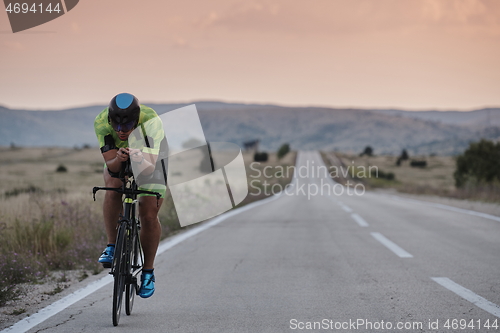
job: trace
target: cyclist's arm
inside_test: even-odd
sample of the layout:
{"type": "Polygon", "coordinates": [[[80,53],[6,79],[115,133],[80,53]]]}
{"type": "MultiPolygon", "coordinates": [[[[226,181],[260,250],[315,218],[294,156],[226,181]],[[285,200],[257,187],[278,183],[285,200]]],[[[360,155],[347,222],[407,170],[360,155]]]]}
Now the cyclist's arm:
{"type": "Polygon", "coordinates": [[[122,153],[117,153],[121,151],[123,152],[124,148],[119,149],[116,145],[115,140],[110,132],[111,130],[107,120],[108,113],[106,107],[96,118],[94,124],[94,128],[100,147],[101,152],[104,160],[108,169],[112,172],[116,172],[117,173],[121,171],[121,162],[127,160],[129,156],[123,156],[122,153]]]}
{"type": "Polygon", "coordinates": [[[161,120],[151,108],[151,110],[155,116],[143,123],[138,128],[140,134],[139,138],[135,140],[136,136],[132,135],[129,140],[130,148],[130,157],[133,164],[133,169],[145,176],[151,175],[155,170],[160,150],[161,143],[165,136],[161,120]]]}
{"type": "Polygon", "coordinates": [[[122,164],[121,163],[128,160],[129,156],[128,157],[128,152],[126,148],[122,148],[118,149],[113,149],[102,153],[102,155],[107,166],[110,171],[113,172],[117,173],[121,171],[122,164]]]}

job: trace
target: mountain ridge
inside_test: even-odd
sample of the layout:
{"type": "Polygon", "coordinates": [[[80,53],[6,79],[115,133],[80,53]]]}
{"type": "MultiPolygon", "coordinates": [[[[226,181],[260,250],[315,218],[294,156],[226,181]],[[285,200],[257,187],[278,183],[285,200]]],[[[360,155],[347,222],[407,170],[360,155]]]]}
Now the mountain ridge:
{"type": "MultiPolygon", "coordinates": [[[[372,146],[377,154],[397,154],[403,149],[407,149],[414,154],[456,154],[462,152],[471,141],[476,141],[482,138],[496,140],[500,139],[500,108],[488,108],[470,111],[408,111],[392,109],[368,109],[313,107],[294,107],[265,104],[228,103],[217,101],[197,101],[189,103],[146,103],[160,114],[195,103],[208,141],[227,141],[236,143],[241,146],[243,141],[261,139],[261,150],[276,150],[284,142],[290,143],[293,149],[314,150],[337,150],[355,152],[360,152],[368,145],[372,146]]],[[[61,110],[46,110],[42,111],[11,109],[0,105],[0,145],[37,146],[67,146],[96,145],[93,123],[95,116],[104,109],[105,105],[92,105],[61,110]]]]}

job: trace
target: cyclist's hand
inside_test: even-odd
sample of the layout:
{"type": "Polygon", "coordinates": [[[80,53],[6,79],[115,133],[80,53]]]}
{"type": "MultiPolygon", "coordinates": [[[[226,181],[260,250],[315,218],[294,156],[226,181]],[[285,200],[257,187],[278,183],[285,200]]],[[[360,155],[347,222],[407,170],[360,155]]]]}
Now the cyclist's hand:
{"type": "Polygon", "coordinates": [[[116,159],[117,158],[120,162],[124,162],[128,160],[129,159],[129,155],[128,148],[120,148],[117,153],[116,159]]]}
{"type": "Polygon", "coordinates": [[[129,151],[130,157],[133,162],[140,163],[144,160],[144,157],[141,150],[139,149],[129,149],[129,151]]]}

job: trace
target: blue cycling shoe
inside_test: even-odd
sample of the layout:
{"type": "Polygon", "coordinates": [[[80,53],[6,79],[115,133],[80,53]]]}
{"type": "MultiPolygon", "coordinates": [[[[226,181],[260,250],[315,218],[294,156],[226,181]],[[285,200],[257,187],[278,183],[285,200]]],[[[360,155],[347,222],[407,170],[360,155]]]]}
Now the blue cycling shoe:
{"type": "Polygon", "coordinates": [[[114,255],[115,247],[114,245],[108,244],[105,250],[104,250],[99,258],[98,262],[102,264],[104,268],[111,268],[113,260],[114,255]]]}
{"type": "Polygon", "coordinates": [[[141,286],[139,292],[139,296],[142,298],[148,298],[152,296],[155,290],[155,277],[153,272],[144,272],[144,270],[141,276],[141,286]]]}

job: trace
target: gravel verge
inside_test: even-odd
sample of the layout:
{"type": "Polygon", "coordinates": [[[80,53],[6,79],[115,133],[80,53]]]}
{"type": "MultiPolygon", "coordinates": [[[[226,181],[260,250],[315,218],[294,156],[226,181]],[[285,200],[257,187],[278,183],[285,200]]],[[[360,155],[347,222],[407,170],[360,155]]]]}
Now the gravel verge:
{"type": "Polygon", "coordinates": [[[17,299],[11,300],[4,306],[0,308],[0,330],[7,328],[19,321],[37,312],[58,300],[87,285],[92,282],[101,278],[108,274],[110,270],[105,270],[96,275],[92,275],[92,272],[85,270],[74,270],[70,271],[60,271],[52,272],[38,284],[21,284],[20,286],[24,291],[17,299]]]}

